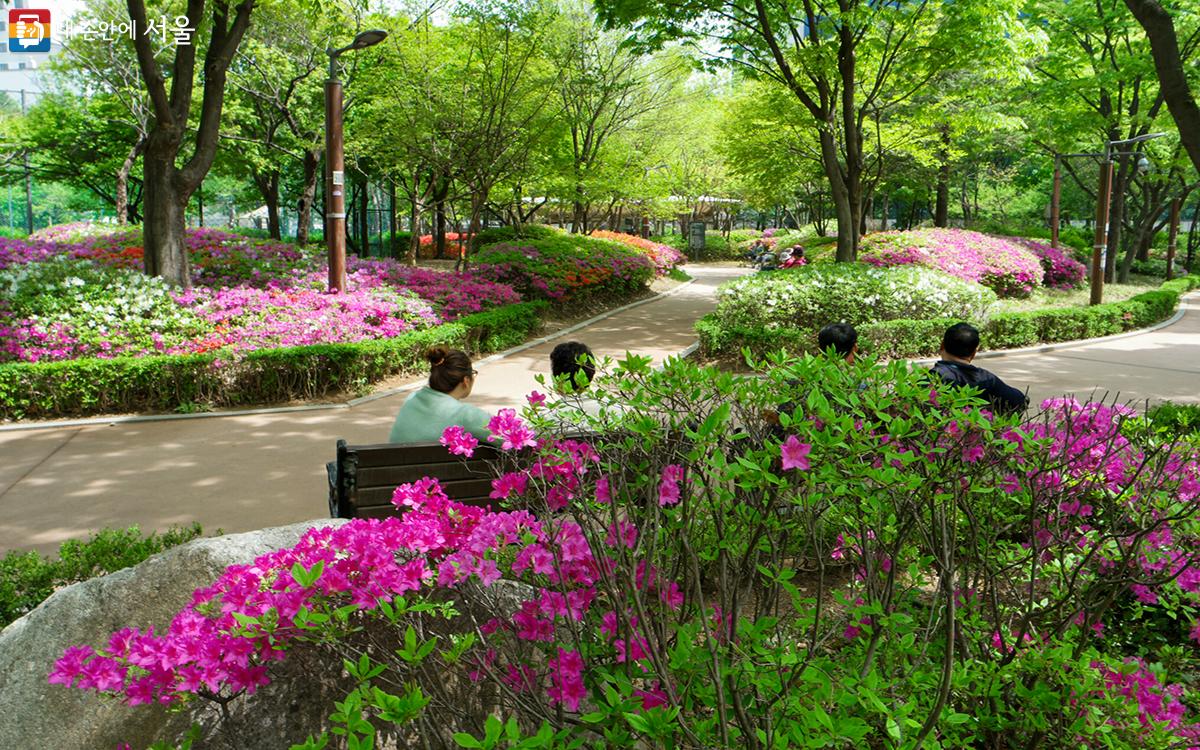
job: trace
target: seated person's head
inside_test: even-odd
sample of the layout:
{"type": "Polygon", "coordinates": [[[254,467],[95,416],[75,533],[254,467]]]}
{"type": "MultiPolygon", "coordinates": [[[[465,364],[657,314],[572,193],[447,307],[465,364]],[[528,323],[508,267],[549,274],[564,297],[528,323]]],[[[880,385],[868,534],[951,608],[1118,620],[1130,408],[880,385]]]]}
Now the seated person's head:
{"type": "Polygon", "coordinates": [[[582,390],[590,383],[595,374],[595,358],[589,347],[583,343],[572,341],[557,345],[550,354],[552,376],[556,382],[563,377],[567,377],[571,385],[570,390],[582,390]]]}
{"type": "Polygon", "coordinates": [[[831,348],[848,362],[853,362],[857,349],[857,332],[853,326],[846,323],[835,323],[824,326],[818,333],[818,347],[821,352],[828,352],[831,348]]]}
{"type": "Polygon", "coordinates": [[[476,373],[467,354],[463,351],[450,349],[444,346],[436,346],[426,351],[426,357],[431,366],[429,381],[430,388],[462,399],[469,395],[473,387],[476,373]]]}
{"type": "Polygon", "coordinates": [[[951,356],[968,361],[974,358],[979,346],[980,340],[979,331],[973,326],[963,321],[948,328],[943,336],[942,345],[942,352],[951,356]]]}

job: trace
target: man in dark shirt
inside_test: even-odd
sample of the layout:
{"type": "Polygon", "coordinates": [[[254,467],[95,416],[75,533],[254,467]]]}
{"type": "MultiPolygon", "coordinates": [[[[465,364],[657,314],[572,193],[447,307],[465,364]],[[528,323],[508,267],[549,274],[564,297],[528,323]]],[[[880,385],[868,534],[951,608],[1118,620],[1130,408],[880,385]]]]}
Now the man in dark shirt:
{"type": "Polygon", "coordinates": [[[1023,412],[1027,407],[1028,399],[1022,392],[1006,384],[998,377],[985,369],[970,364],[977,353],[980,339],[978,330],[969,324],[964,322],[952,326],[944,333],[939,360],[931,370],[949,385],[977,387],[997,413],[1023,412]]]}

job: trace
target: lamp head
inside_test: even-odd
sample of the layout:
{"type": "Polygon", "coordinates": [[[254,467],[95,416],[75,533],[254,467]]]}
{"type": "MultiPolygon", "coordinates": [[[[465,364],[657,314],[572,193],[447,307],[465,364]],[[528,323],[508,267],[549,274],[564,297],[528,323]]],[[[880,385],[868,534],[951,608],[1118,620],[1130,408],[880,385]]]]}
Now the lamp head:
{"type": "Polygon", "coordinates": [[[1136,165],[1136,170],[1138,174],[1147,174],[1151,169],[1152,165],[1148,158],[1143,154],[1138,157],[1136,165]]]}
{"type": "Polygon", "coordinates": [[[387,31],[379,29],[375,29],[360,32],[349,46],[350,49],[359,50],[375,45],[384,40],[388,35],[387,31]]]}

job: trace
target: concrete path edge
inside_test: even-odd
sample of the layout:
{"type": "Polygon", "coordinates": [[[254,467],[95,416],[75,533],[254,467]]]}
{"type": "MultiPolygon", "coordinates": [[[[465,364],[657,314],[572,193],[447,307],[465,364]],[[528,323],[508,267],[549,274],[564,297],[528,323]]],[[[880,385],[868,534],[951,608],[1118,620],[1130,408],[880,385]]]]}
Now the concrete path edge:
{"type": "MultiPolygon", "coordinates": [[[[979,353],[974,359],[995,359],[1010,356],[1037,353],[1044,353],[1073,348],[1122,339],[1154,332],[1178,323],[1187,314],[1189,298],[1196,298],[1192,301],[1200,301],[1200,291],[1192,291],[1181,297],[1179,306],[1171,317],[1149,327],[1127,331],[1117,334],[1093,338],[1051,343],[1019,348],[995,350],[979,353]]],[[[908,360],[917,364],[935,363],[939,358],[933,357],[908,360]]]]}

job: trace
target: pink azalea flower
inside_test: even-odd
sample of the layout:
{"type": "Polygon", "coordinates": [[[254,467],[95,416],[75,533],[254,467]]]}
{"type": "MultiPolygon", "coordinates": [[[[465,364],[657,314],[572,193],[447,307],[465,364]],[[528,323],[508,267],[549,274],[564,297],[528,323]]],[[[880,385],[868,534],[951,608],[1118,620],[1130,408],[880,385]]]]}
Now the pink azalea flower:
{"type": "Polygon", "coordinates": [[[469,457],[473,456],[473,451],[479,444],[479,440],[460,426],[454,425],[445,429],[439,441],[442,445],[447,447],[450,453],[469,457]]]}
{"type": "Polygon", "coordinates": [[[806,470],[810,469],[810,463],[807,457],[811,450],[811,445],[801,443],[795,435],[790,435],[781,446],[782,465],[785,470],[795,469],[806,470]]]}
{"type": "Polygon", "coordinates": [[[518,417],[514,409],[502,409],[488,422],[488,427],[491,433],[487,440],[500,442],[502,450],[519,450],[526,447],[534,447],[536,443],[533,432],[523,420],[518,417]]]}

